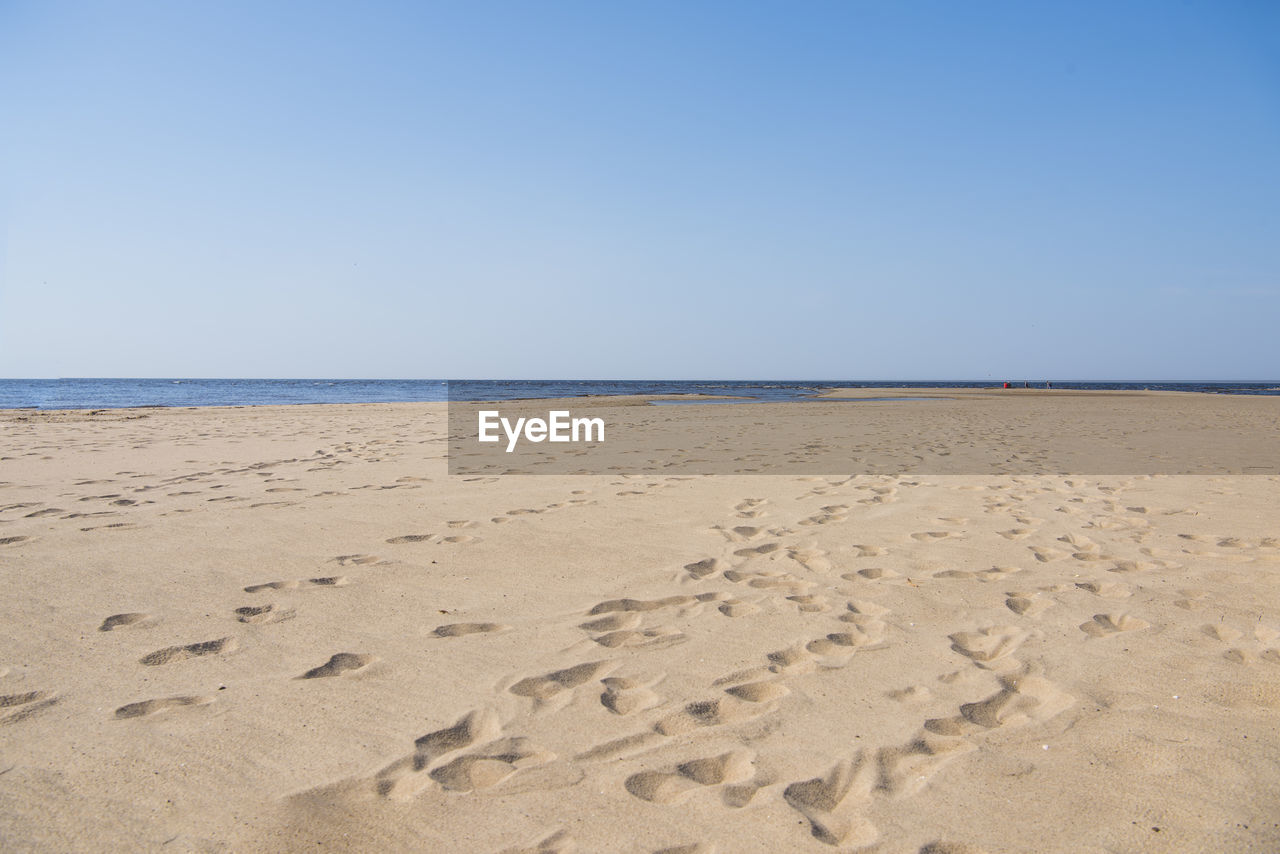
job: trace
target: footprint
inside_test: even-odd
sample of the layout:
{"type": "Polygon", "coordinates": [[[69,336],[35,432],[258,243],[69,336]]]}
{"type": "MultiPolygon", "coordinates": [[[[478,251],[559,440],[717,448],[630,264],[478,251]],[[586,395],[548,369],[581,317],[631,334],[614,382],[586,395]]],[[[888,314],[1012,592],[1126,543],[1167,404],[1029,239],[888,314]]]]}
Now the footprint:
{"type": "Polygon", "coordinates": [[[298,678],[303,679],[309,679],[335,677],[343,674],[360,670],[377,661],[377,657],[369,654],[339,653],[334,655],[324,664],[307,671],[298,678]]]}
{"type": "Polygon", "coordinates": [[[0,695],[0,709],[14,708],[18,709],[0,718],[0,725],[6,726],[19,723],[58,703],[59,699],[53,692],[40,691],[0,695]]]}
{"type": "Polygon", "coordinates": [[[644,771],[631,775],[623,785],[633,796],[652,803],[667,804],[677,803],[692,792],[702,788],[748,781],[754,776],[753,760],[755,755],[750,750],[738,749],[712,757],[692,760],[679,764],[672,772],[644,771]]]}
{"type": "Polygon", "coordinates": [[[1079,629],[1093,638],[1102,638],[1118,633],[1143,629],[1149,627],[1149,623],[1124,613],[1119,614],[1097,614],[1089,621],[1080,625],[1079,629]]]}
{"type": "Polygon", "coordinates": [[[172,646],[161,649],[144,656],[140,661],[143,665],[155,666],[178,662],[192,658],[235,651],[238,647],[238,643],[234,637],[225,637],[217,639],[181,646],[172,646]]]}
{"type": "Polygon", "coordinates": [[[711,727],[735,723],[753,718],[762,713],[755,703],[730,696],[688,703],[681,711],[660,720],[654,726],[654,730],[663,735],[671,736],[690,732],[700,728],[711,727]]]}
{"type": "Polygon", "coordinates": [[[493,787],[507,779],[523,768],[548,762],[554,759],[556,755],[522,737],[512,737],[488,744],[474,752],[457,758],[431,771],[428,775],[447,791],[466,792],[493,787]]]}
{"type": "Polygon", "coordinates": [[[683,633],[673,627],[662,626],[639,630],[620,630],[593,637],[593,641],[607,648],[670,646],[685,642],[687,638],[683,633]]]}
{"type": "Polygon", "coordinates": [[[985,665],[1003,658],[1016,650],[1029,635],[1027,631],[1014,626],[994,626],[984,628],[974,632],[962,632],[950,635],[953,650],[968,657],[980,665],[985,665]]]}
{"type": "Polygon", "coordinates": [[[1039,598],[1039,593],[1028,593],[1010,592],[1005,603],[1007,608],[1016,614],[1022,616],[1035,617],[1046,610],[1052,605],[1051,601],[1039,598]]]}
{"type": "Polygon", "coordinates": [[[152,625],[156,622],[149,614],[138,612],[130,612],[108,616],[99,627],[99,632],[107,632],[126,627],[143,627],[152,625]]]}
{"type": "Polygon", "coordinates": [[[992,729],[1005,726],[1018,726],[1031,722],[1043,722],[1066,710],[1074,703],[1074,698],[1064,692],[1054,684],[1039,676],[1010,677],[1002,679],[1002,689],[992,696],[980,701],[961,705],[959,717],[930,720],[925,722],[925,729],[936,734],[957,736],[981,729],[992,729]]]}
{"type": "Polygon", "coordinates": [[[116,709],[115,718],[123,719],[148,716],[173,709],[185,707],[206,705],[213,702],[213,697],[196,695],[185,695],[144,701],[127,704],[116,709]]]}
{"type": "Polygon", "coordinates": [[[789,784],[782,795],[787,804],[802,814],[809,822],[812,836],[824,843],[833,846],[847,844],[852,847],[871,845],[878,837],[878,831],[866,818],[856,813],[857,805],[868,797],[876,781],[876,770],[860,751],[853,760],[844,760],[836,764],[826,776],[789,784]]]}
{"type": "Polygon", "coordinates": [[[332,558],[331,561],[337,563],[341,566],[354,565],[365,565],[375,563],[378,559],[376,555],[362,554],[354,554],[350,555],[343,555],[332,558]]]}
{"type": "Polygon", "coordinates": [[[976,749],[976,745],[963,739],[940,739],[922,735],[903,746],[882,748],[877,753],[879,772],[878,790],[894,796],[908,796],[918,793],[941,768],[957,757],[976,749]]]}
{"type": "Polygon", "coordinates": [[[1125,585],[1115,582],[1082,582],[1074,585],[1078,588],[1104,598],[1111,598],[1115,599],[1126,598],[1132,595],[1132,590],[1125,585]]]}
{"type": "Polygon", "coordinates": [[[685,565],[684,568],[690,577],[696,580],[700,580],[711,576],[723,571],[727,565],[722,561],[716,558],[707,558],[703,560],[685,565]]]}
{"type": "Polygon", "coordinates": [[[1052,547],[1028,547],[1038,562],[1050,562],[1067,557],[1069,553],[1052,547]]]}
{"type": "Polygon", "coordinates": [[[1227,643],[1233,643],[1238,640],[1243,636],[1243,632],[1233,627],[1221,624],[1208,624],[1202,627],[1203,633],[1212,638],[1227,643]]]}
{"type": "Polygon", "coordinates": [[[438,626],[432,633],[438,637],[445,638],[457,637],[479,633],[494,633],[509,630],[510,626],[504,624],[488,622],[479,622],[477,623],[458,623],[438,626]]]}
{"type": "Polygon", "coordinates": [[[724,601],[718,606],[718,610],[727,617],[733,618],[752,615],[762,610],[758,605],[733,598],[724,601]]]}
{"type": "Polygon", "coordinates": [[[624,716],[649,709],[661,704],[663,698],[650,688],[661,678],[645,681],[615,677],[609,677],[600,681],[606,687],[600,698],[602,704],[613,713],[624,716]]]}
{"type": "Polygon", "coordinates": [[[240,622],[250,624],[268,624],[282,622],[296,617],[296,611],[292,609],[279,609],[276,605],[269,603],[259,606],[246,606],[235,609],[234,613],[240,622]]]}
{"type": "Polygon", "coordinates": [[[486,709],[470,712],[449,727],[431,732],[415,740],[415,753],[390,765],[375,776],[375,788],[378,794],[388,798],[403,799],[413,796],[432,781],[424,773],[437,759],[477,743],[489,743],[500,737],[501,729],[496,712],[486,709]]]}
{"type": "Polygon", "coordinates": [[[872,618],[885,616],[890,613],[891,609],[874,602],[863,600],[850,600],[846,606],[848,611],[852,614],[872,618]]]}
{"type": "Polygon", "coordinates": [[[304,580],[296,580],[278,581],[248,586],[244,588],[244,592],[251,593],[260,592],[268,590],[293,590],[306,587],[338,587],[347,585],[349,581],[346,576],[331,576],[329,577],[321,577],[304,580]]]}
{"type": "Polygon", "coordinates": [[[766,555],[777,551],[783,547],[778,542],[773,542],[754,547],[743,548],[735,551],[734,555],[742,557],[753,557],[766,555]]]}
{"type": "Polygon", "coordinates": [[[592,632],[605,632],[637,628],[644,620],[640,613],[632,612],[620,612],[579,624],[579,628],[592,632]]]}
{"type": "Polygon", "coordinates": [[[856,580],[859,578],[869,580],[886,580],[899,577],[898,573],[892,570],[888,569],[872,567],[856,571],[856,574],[847,574],[840,576],[845,580],[856,580]]]}
{"type": "Polygon", "coordinates": [[[593,661],[541,675],[522,679],[507,690],[514,695],[529,697],[540,703],[550,700],[560,693],[580,686],[588,682],[601,678],[619,666],[616,662],[602,661],[593,661]]]}
{"type": "Polygon", "coordinates": [[[787,648],[768,653],[766,657],[770,663],[769,670],[774,673],[790,672],[799,673],[807,673],[816,670],[815,655],[808,651],[803,643],[797,643],[787,648]]]}
{"type": "Polygon", "coordinates": [[[403,544],[416,543],[428,541],[435,535],[432,534],[409,534],[390,538],[385,541],[389,544],[403,544]]]}
{"type": "Polygon", "coordinates": [[[0,709],[10,708],[44,700],[52,696],[49,692],[39,691],[19,693],[0,696],[0,709]]]}
{"type": "Polygon", "coordinates": [[[790,689],[774,681],[760,681],[739,685],[725,689],[725,692],[740,699],[755,703],[765,703],[780,699],[790,693],[790,689]]]}
{"type": "Polygon", "coordinates": [[[831,605],[827,597],[820,595],[794,595],[786,597],[788,600],[796,604],[799,611],[803,613],[823,613],[831,610],[831,605]]]}

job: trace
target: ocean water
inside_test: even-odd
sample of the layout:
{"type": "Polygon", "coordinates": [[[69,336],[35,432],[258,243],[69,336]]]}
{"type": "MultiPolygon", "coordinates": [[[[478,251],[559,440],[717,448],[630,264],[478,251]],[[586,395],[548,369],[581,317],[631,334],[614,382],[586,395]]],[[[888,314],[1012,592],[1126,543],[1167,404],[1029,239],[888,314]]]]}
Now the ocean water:
{"type": "MultiPolygon", "coordinates": [[[[74,378],[70,379],[0,379],[0,409],[102,409],[136,407],[240,406],[336,403],[411,402],[458,400],[499,400],[596,395],[697,394],[744,397],[762,401],[795,401],[809,398],[827,389],[843,387],[980,388],[999,387],[1003,381],[868,381],[862,380],[730,381],[468,380],[238,379],[106,379],[74,378]]],[[[1054,389],[1141,389],[1260,395],[1280,395],[1280,382],[1079,382],[1054,380],[1054,389]]],[[[1044,380],[1029,382],[1032,388],[1044,388],[1044,380]]]]}

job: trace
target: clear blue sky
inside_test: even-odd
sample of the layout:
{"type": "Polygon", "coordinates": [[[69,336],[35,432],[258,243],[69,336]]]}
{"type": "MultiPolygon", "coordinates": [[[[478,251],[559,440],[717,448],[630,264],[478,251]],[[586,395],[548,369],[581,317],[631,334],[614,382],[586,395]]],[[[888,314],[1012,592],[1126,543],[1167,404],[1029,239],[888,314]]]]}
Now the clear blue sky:
{"type": "Polygon", "coordinates": [[[0,376],[848,378],[1280,379],[1280,4],[1266,2],[578,2],[84,2],[0,0],[0,86],[4,240],[0,271],[0,376]]]}

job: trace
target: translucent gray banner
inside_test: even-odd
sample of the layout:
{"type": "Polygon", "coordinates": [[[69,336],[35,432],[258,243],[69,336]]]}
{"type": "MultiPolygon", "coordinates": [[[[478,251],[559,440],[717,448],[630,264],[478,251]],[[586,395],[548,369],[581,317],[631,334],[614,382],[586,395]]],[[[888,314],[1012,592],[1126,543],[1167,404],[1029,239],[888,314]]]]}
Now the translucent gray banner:
{"type": "Polygon", "coordinates": [[[841,391],[813,400],[768,403],[680,398],[602,397],[486,402],[449,400],[449,472],[454,475],[563,474],[700,474],[837,475],[864,474],[1011,475],[1280,474],[1280,397],[1164,392],[874,389],[841,391]]]}

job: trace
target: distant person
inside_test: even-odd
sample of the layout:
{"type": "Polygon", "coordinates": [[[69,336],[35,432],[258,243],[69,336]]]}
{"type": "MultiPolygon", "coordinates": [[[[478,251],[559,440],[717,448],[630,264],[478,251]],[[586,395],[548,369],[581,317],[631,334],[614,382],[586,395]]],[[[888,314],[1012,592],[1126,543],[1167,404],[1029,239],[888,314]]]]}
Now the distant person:
{"type": "Polygon", "coordinates": [[[1024,389],[1027,388],[1029,388],[1029,381],[1024,380],[1024,389]]]}
{"type": "Polygon", "coordinates": [[[1051,383],[1050,381],[1046,381],[1045,385],[1046,389],[1050,389],[1052,388],[1051,383]]]}
{"type": "Polygon", "coordinates": [[[1006,380],[1003,384],[1003,388],[1005,389],[1009,389],[1010,387],[1010,383],[1006,380]]]}

